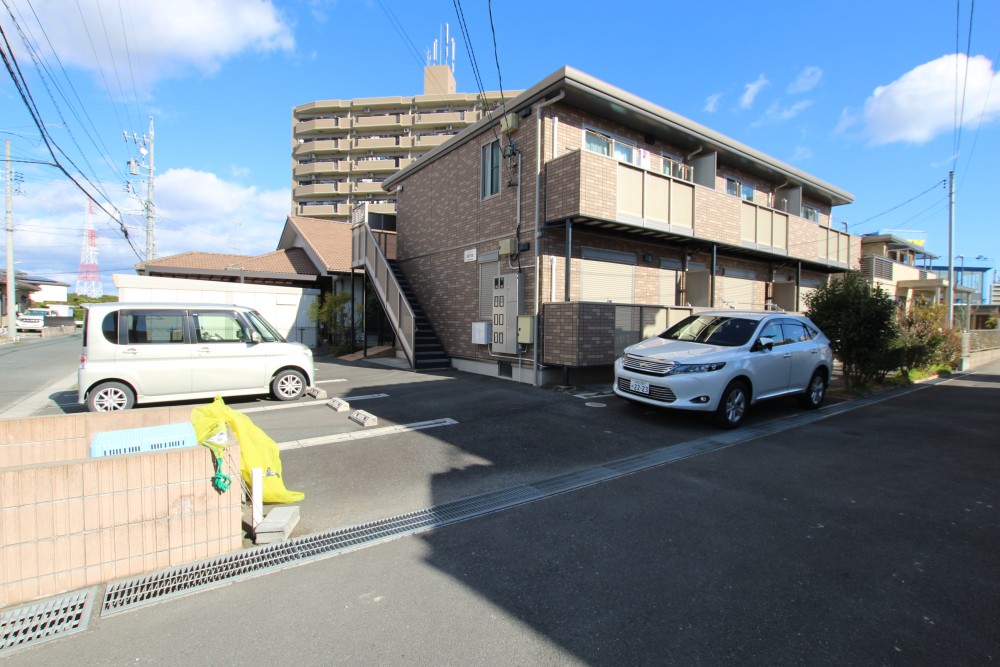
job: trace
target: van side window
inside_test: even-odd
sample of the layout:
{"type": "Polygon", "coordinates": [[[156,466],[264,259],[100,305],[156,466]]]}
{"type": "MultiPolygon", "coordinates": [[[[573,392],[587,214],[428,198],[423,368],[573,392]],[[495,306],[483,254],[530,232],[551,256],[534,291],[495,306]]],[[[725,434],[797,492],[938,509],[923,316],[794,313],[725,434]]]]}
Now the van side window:
{"type": "Polygon", "coordinates": [[[243,343],[250,342],[251,338],[246,326],[235,312],[219,311],[192,311],[192,317],[198,342],[216,342],[243,343]]]}
{"type": "Polygon", "coordinates": [[[126,344],[155,344],[184,343],[184,312],[173,311],[137,310],[135,311],[125,311],[124,316],[126,339],[126,344]]]}
{"type": "Polygon", "coordinates": [[[119,342],[118,318],[119,314],[117,311],[112,311],[106,315],[102,322],[102,331],[105,339],[112,344],[118,344],[119,342]]]}

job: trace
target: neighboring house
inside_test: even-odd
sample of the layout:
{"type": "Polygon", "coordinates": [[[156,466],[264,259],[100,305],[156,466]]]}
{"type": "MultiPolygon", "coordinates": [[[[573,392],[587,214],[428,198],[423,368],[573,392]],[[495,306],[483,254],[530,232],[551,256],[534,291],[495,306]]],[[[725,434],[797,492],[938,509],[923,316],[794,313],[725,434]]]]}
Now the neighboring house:
{"type": "MultiPolygon", "coordinates": [[[[22,271],[14,270],[14,297],[15,311],[22,312],[30,308],[32,303],[49,302],[66,303],[68,284],[40,276],[30,275],[22,271]]],[[[6,317],[7,307],[7,275],[5,267],[0,267],[0,321],[6,317]]]]}
{"type": "MultiPolygon", "coordinates": [[[[847,192],[663,108],[574,69],[565,66],[506,104],[502,111],[484,119],[389,178],[383,184],[397,199],[397,266],[457,368],[537,383],[569,380],[569,370],[609,366],[624,346],[699,307],[802,310],[805,296],[834,274],[859,267],[860,240],[831,226],[832,208],[854,200],[847,192]]],[[[364,266],[375,284],[382,280],[369,258],[369,241],[359,232],[355,233],[354,266],[364,266]]],[[[411,314],[395,318],[404,329],[411,314]]],[[[403,331],[397,336],[404,345],[411,334],[403,331]]],[[[391,285],[378,293],[394,294],[391,285]]]]}
{"type": "MultiPolygon", "coordinates": [[[[935,267],[931,263],[939,257],[928,252],[918,243],[889,234],[876,233],[861,236],[861,274],[869,282],[880,287],[900,304],[948,305],[948,267],[935,267]]],[[[957,280],[954,287],[956,304],[967,303],[974,289],[960,285],[957,280]]]]}
{"type": "MultiPolygon", "coordinates": [[[[951,267],[954,273],[956,289],[968,288],[969,292],[961,291],[961,293],[956,292],[956,305],[969,305],[976,306],[988,303],[988,295],[984,294],[987,284],[987,273],[994,268],[988,265],[978,265],[966,264],[964,256],[956,256],[956,260],[951,267]]],[[[948,265],[934,264],[929,268],[943,276],[947,276],[949,269],[948,265]]],[[[980,255],[979,259],[984,259],[980,255]]]]}
{"type": "MultiPolygon", "coordinates": [[[[381,188],[385,178],[482,118],[486,109],[495,109],[501,102],[501,92],[474,94],[456,93],[456,84],[452,69],[449,65],[427,65],[424,70],[424,94],[410,97],[383,97],[348,100],[324,100],[305,103],[294,108],[292,116],[292,214],[348,222],[353,204],[367,202],[372,213],[395,213],[395,196],[381,188]]],[[[509,98],[521,91],[506,91],[509,98]]]]}
{"type": "MultiPolygon", "coordinates": [[[[292,318],[282,314],[283,331],[289,338],[313,345],[317,342],[315,324],[309,323],[306,314],[309,303],[323,293],[354,290],[354,301],[362,301],[362,281],[352,281],[350,262],[351,235],[348,223],[297,216],[289,216],[282,230],[277,250],[257,256],[196,252],[189,252],[139,263],[134,267],[140,276],[212,282],[237,283],[276,289],[239,290],[206,284],[182,287],[161,283],[155,284],[157,290],[166,289],[169,302],[179,300],[169,295],[169,290],[195,289],[199,292],[217,293],[224,303],[229,303],[233,294],[281,294],[279,301],[286,302],[294,290],[310,297],[299,304],[300,314],[292,318]]],[[[258,307],[260,303],[247,301],[237,304],[258,307]]],[[[140,288],[130,283],[133,290],[140,288]]],[[[132,291],[133,295],[143,293],[132,291]]]]}

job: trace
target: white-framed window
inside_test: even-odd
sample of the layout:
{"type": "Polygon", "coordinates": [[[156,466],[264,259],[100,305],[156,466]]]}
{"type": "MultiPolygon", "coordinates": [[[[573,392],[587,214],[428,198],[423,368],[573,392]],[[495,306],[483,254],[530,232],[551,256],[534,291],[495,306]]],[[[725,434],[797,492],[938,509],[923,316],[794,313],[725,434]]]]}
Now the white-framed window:
{"type": "Polygon", "coordinates": [[[485,199],[499,194],[500,190],[500,174],[501,152],[499,139],[485,144],[482,148],[481,171],[481,199],[485,199]]]}
{"type": "Polygon", "coordinates": [[[622,162],[630,164],[636,164],[636,145],[631,142],[591,128],[584,128],[584,149],[601,155],[613,157],[622,162]]]}
{"type": "Polygon", "coordinates": [[[726,177],[726,188],[727,194],[739,197],[744,200],[752,202],[754,199],[754,189],[753,185],[731,178],[726,177]]]}
{"type": "Polygon", "coordinates": [[[814,222],[819,222],[819,214],[817,209],[811,206],[803,205],[802,210],[801,217],[814,222]]]}

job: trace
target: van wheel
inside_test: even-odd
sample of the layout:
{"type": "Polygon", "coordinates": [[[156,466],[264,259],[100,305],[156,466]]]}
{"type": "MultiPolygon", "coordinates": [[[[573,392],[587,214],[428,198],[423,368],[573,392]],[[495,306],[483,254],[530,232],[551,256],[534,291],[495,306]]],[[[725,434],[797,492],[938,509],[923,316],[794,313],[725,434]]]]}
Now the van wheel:
{"type": "Polygon", "coordinates": [[[88,409],[93,412],[101,412],[120,411],[130,409],[135,405],[135,395],[131,388],[121,382],[104,382],[93,388],[89,393],[87,399],[88,409]]]}
{"type": "Polygon", "coordinates": [[[749,404],[749,396],[747,384],[741,380],[734,380],[727,386],[722,395],[715,414],[715,422],[723,428],[730,429],[736,428],[742,422],[749,404]]]}
{"type": "Polygon", "coordinates": [[[827,385],[826,375],[821,370],[817,370],[813,374],[805,391],[799,398],[800,404],[803,408],[810,409],[818,409],[822,403],[825,396],[827,385]]]}
{"type": "Polygon", "coordinates": [[[304,375],[300,371],[289,369],[278,372],[272,381],[271,386],[272,395],[278,400],[283,401],[293,400],[298,398],[303,395],[306,389],[306,380],[304,375]]]}

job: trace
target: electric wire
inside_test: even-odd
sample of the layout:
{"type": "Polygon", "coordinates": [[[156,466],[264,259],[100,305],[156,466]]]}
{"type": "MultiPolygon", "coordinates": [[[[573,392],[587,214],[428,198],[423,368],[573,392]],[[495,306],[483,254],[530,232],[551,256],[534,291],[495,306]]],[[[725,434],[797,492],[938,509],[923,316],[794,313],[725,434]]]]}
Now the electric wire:
{"type": "MultiPolygon", "coordinates": [[[[956,113],[955,142],[953,154],[953,172],[956,167],[961,142],[962,128],[964,124],[964,110],[968,81],[969,58],[971,53],[972,34],[975,0],[971,0],[970,7],[969,21],[964,72],[962,85],[961,102],[959,106],[957,90],[958,90],[957,71],[956,72],[956,113]]],[[[958,50],[958,43],[956,40],[956,69],[958,64],[957,56],[958,50]]],[[[956,26],[956,35],[958,35],[958,26],[956,26]]],[[[960,1],[956,4],[960,5],[960,1]]]]}
{"type": "Polygon", "coordinates": [[[404,43],[416,61],[418,65],[423,66],[419,51],[416,47],[395,15],[383,2],[383,0],[377,0],[380,7],[390,22],[393,27],[402,39],[404,43]]]}
{"type": "Polygon", "coordinates": [[[125,179],[125,175],[118,166],[118,162],[110,157],[110,151],[100,138],[100,134],[81,99],[58,54],[54,47],[31,2],[27,0],[27,4],[31,8],[35,21],[47,43],[51,52],[66,83],[72,92],[77,104],[75,106],[60,85],[58,79],[42,59],[43,64],[50,73],[50,78],[78,122],[83,128],[84,133],[94,147],[102,156],[105,162],[121,179],[125,179]],[[78,108],[82,111],[83,119],[77,111],[78,108]],[[87,128],[88,124],[92,134],[87,128]],[[87,119],[85,124],[83,118],[87,119]]]}
{"type": "MultiPolygon", "coordinates": [[[[117,222],[126,240],[137,256],[140,256],[119,216],[114,215],[83,186],[68,170],[59,160],[55,153],[57,149],[65,155],[48,134],[39,112],[28,89],[22,73],[11,48],[7,34],[0,23],[0,40],[4,44],[0,49],[0,56],[17,90],[41,136],[55,165],[89,200],[95,204],[112,220],[117,222]]],[[[70,162],[79,171],[78,167],[67,157],[70,162]]],[[[108,203],[117,211],[112,202],[108,203]]],[[[86,175],[80,174],[87,180],[86,175]]]]}
{"type": "MultiPolygon", "coordinates": [[[[63,115],[61,107],[49,87],[50,78],[55,86],[54,78],[35,45],[34,39],[30,38],[23,21],[18,21],[10,7],[7,0],[4,1],[16,29],[24,45],[30,56],[41,81],[66,132],[79,153],[84,163],[95,180],[99,181],[96,172],[87,158],[70,126],[63,115]]],[[[103,195],[110,203],[110,199],[100,186],[91,183],[99,193],[103,195]]],[[[66,159],[72,162],[72,158],[57,146],[60,151],[66,159]]],[[[82,176],[86,174],[74,162],[73,166],[79,170],[82,176]]]]}

